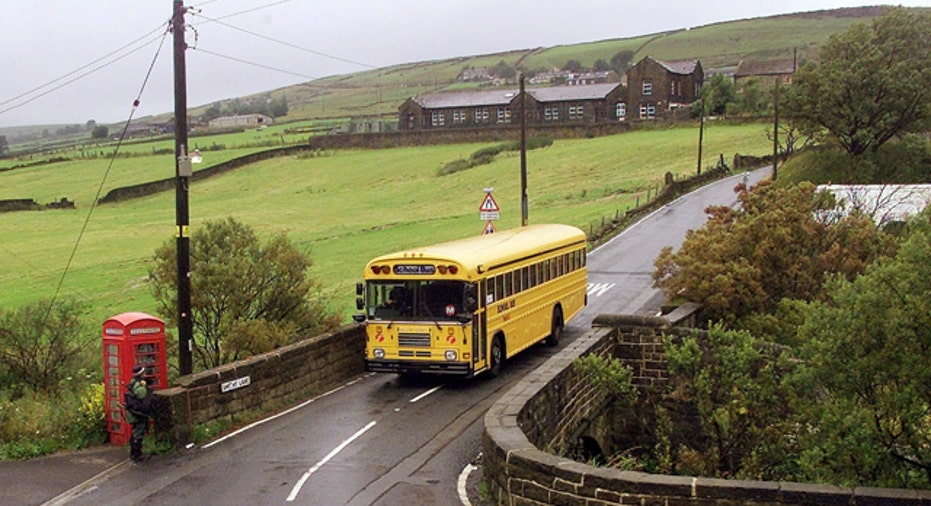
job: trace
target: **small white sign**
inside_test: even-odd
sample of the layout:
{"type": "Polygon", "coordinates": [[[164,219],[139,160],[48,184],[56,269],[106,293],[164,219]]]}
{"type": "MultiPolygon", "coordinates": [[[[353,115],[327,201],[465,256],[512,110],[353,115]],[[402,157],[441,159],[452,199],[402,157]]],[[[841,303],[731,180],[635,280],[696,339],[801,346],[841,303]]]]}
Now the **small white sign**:
{"type": "Polygon", "coordinates": [[[500,217],[500,211],[481,211],[480,214],[480,219],[484,221],[494,220],[498,220],[500,217]]]}
{"type": "Polygon", "coordinates": [[[235,379],[221,384],[221,393],[225,393],[251,385],[251,379],[248,375],[244,377],[235,379]]]}

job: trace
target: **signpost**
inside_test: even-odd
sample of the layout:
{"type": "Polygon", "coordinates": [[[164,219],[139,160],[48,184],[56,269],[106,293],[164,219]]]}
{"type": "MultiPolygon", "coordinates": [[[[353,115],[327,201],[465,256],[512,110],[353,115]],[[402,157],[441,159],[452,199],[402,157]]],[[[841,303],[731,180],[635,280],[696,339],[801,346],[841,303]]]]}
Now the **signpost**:
{"type": "Polygon", "coordinates": [[[496,231],[492,220],[498,220],[500,217],[500,210],[492,194],[493,188],[485,188],[485,196],[479,208],[481,220],[486,221],[486,224],[483,230],[483,235],[493,233],[496,231]]]}

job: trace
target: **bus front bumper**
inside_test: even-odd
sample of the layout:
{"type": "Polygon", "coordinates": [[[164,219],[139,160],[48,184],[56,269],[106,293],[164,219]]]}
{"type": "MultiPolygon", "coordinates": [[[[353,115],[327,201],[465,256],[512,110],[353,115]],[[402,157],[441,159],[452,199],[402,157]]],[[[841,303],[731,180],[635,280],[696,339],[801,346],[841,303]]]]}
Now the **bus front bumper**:
{"type": "Polygon", "coordinates": [[[370,359],[365,362],[366,372],[381,372],[402,374],[409,373],[439,374],[463,376],[469,376],[471,372],[469,364],[462,362],[415,361],[378,360],[370,359]]]}

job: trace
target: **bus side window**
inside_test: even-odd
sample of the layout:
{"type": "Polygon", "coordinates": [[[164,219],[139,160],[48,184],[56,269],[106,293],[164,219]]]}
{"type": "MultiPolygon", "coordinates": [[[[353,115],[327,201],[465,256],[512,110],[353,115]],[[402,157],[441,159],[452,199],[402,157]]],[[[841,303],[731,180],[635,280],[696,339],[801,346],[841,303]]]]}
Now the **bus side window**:
{"type": "Polygon", "coordinates": [[[504,275],[499,275],[495,277],[495,283],[496,287],[495,288],[496,300],[502,300],[505,296],[504,279],[504,275]]]}
{"type": "Polygon", "coordinates": [[[486,304],[492,303],[493,301],[497,300],[495,297],[495,289],[496,281],[497,277],[489,277],[485,283],[486,291],[484,295],[486,304]]]}
{"type": "Polygon", "coordinates": [[[513,272],[508,272],[504,274],[504,292],[505,290],[504,296],[507,297],[511,296],[514,292],[513,291],[513,272]]]}

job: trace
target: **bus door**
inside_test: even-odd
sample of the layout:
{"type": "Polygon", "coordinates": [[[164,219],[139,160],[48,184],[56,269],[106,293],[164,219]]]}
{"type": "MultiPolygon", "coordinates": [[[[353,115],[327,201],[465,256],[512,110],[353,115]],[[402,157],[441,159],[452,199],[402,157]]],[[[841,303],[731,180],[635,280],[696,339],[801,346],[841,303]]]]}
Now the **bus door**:
{"type": "Polygon", "coordinates": [[[486,367],[487,333],[487,326],[485,292],[485,281],[480,281],[477,284],[478,309],[473,313],[473,319],[472,326],[473,330],[472,343],[473,365],[473,370],[478,367],[486,367]]]}

